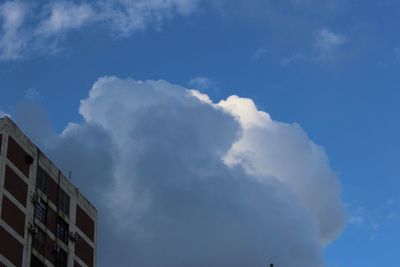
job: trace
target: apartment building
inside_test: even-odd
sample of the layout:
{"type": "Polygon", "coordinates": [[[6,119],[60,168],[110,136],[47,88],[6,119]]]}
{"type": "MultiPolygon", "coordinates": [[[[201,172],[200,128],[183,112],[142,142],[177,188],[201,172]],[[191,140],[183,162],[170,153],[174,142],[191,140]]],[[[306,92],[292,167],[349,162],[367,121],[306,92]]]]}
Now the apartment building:
{"type": "Polygon", "coordinates": [[[97,213],[96,209],[44,154],[25,135],[9,117],[0,118],[0,267],[80,267],[96,267],[96,241],[97,213]]]}

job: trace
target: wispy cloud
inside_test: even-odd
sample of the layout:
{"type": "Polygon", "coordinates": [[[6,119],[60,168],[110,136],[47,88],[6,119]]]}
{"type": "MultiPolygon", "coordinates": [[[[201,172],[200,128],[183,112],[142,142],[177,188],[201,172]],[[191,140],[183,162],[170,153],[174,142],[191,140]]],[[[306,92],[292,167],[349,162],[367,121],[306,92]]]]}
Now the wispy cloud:
{"type": "Polygon", "coordinates": [[[252,57],[252,59],[256,60],[260,60],[262,58],[267,54],[268,50],[265,48],[261,47],[261,48],[256,49],[253,54],[252,57]]]}
{"type": "Polygon", "coordinates": [[[208,89],[215,89],[217,88],[217,84],[213,81],[207,77],[203,76],[199,76],[192,78],[188,83],[189,86],[194,88],[197,89],[205,90],[208,89]]]}
{"type": "Polygon", "coordinates": [[[334,53],[338,48],[346,43],[348,39],[343,35],[336,33],[333,32],[326,29],[322,29],[318,34],[313,46],[314,49],[317,55],[317,58],[321,60],[326,60],[331,59],[334,55],[334,53]]]}
{"type": "Polygon", "coordinates": [[[95,15],[92,6],[85,4],[76,4],[72,2],[57,2],[52,5],[48,7],[49,11],[49,16],[40,22],[36,29],[35,34],[40,35],[50,36],[56,34],[69,31],[70,30],[80,28],[96,16],[95,15]]]}
{"type": "Polygon", "coordinates": [[[107,0],[102,2],[98,6],[101,13],[99,19],[109,24],[116,33],[123,36],[128,35],[134,31],[145,29],[147,26],[152,25],[158,27],[166,20],[170,19],[175,15],[189,15],[195,10],[200,0],[168,0],[164,1],[154,0],[139,0],[135,1],[123,0],[107,0]]]}
{"type": "Polygon", "coordinates": [[[28,100],[35,101],[39,102],[43,100],[43,97],[39,91],[33,88],[28,88],[30,89],[26,90],[24,97],[24,99],[28,100]]]}
{"type": "Polygon", "coordinates": [[[359,216],[353,216],[349,218],[349,223],[352,224],[356,224],[358,225],[363,223],[364,222],[364,218],[362,216],[358,215],[359,216]]]}
{"type": "Polygon", "coordinates": [[[370,225],[369,224],[369,228],[371,232],[370,236],[370,240],[374,240],[379,236],[380,226],[378,223],[374,223],[370,225]]]}
{"type": "Polygon", "coordinates": [[[371,241],[377,239],[381,234],[386,227],[389,227],[394,224],[398,224],[400,221],[400,216],[399,207],[394,199],[387,199],[389,200],[382,201],[381,204],[375,207],[367,207],[363,206],[355,207],[348,206],[349,216],[348,223],[354,227],[356,227],[364,231],[371,241]]]}
{"type": "Polygon", "coordinates": [[[280,62],[281,66],[288,66],[297,63],[306,61],[313,62],[317,62],[328,61],[334,59],[338,51],[341,46],[345,45],[348,40],[346,36],[330,31],[326,29],[321,29],[318,33],[313,43],[311,43],[311,49],[307,49],[303,51],[299,52],[283,58],[280,62]]]}
{"type": "MultiPolygon", "coordinates": [[[[122,38],[127,37],[138,31],[142,31],[151,28],[161,29],[164,23],[176,17],[190,15],[196,12],[206,0],[116,0],[84,1],[62,0],[54,1],[48,0],[37,2],[30,2],[7,0],[1,6],[1,23],[2,30],[0,44],[0,60],[15,60],[22,57],[26,54],[38,52],[52,53],[60,50],[58,46],[62,46],[62,37],[68,36],[68,33],[84,28],[99,27],[113,37],[122,38]]],[[[291,19],[293,14],[287,14],[282,7],[286,6],[295,13],[302,12],[304,7],[312,7],[324,14],[327,4],[314,0],[285,0],[278,4],[271,1],[263,1],[259,0],[249,1],[240,0],[236,1],[218,0],[207,6],[221,10],[225,13],[234,14],[239,10],[241,14],[249,12],[252,18],[259,13],[271,23],[282,23],[282,19],[291,19]]],[[[314,48],[320,59],[330,58],[334,49],[343,44],[347,39],[343,36],[325,29],[319,32],[314,48]]],[[[267,49],[262,47],[254,51],[253,60],[259,60],[267,54],[267,49]]],[[[296,61],[298,57],[284,59],[283,65],[296,61]]],[[[332,12],[332,8],[328,8],[328,14],[332,12]]],[[[306,15],[298,15],[306,20],[306,15]]]]}
{"type": "Polygon", "coordinates": [[[4,3],[0,7],[0,18],[2,21],[2,31],[0,39],[0,60],[14,60],[19,58],[26,45],[27,40],[22,28],[27,12],[26,5],[18,2],[13,1],[4,3]]]}
{"type": "Polygon", "coordinates": [[[296,53],[288,57],[283,58],[281,61],[281,65],[283,66],[287,66],[292,64],[298,62],[302,61],[306,59],[306,56],[302,53],[298,52],[300,53],[296,53]]]}
{"type": "Polygon", "coordinates": [[[197,5],[200,0],[168,0],[164,1],[154,0],[138,0],[134,1],[120,0],[109,0],[80,3],[70,0],[65,1],[44,1],[40,4],[32,4],[28,6],[25,2],[11,1],[7,1],[0,6],[0,15],[2,31],[0,42],[0,60],[6,61],[15,60],[21,58],[28,50],[33,51],[37,50],[44,51],[48,50],[53,51],[57,48],[48,49],[49,46],[54,46],[55,41],[73,30],[77,30],[85,26],[99,25],[110,31],[112,36],[125,37],[130,35],[136,31],[143,30],[150,26],[160,28],[164,22],[178,15],[184,16],[190,14],[196,9],[197,5]],[[29,8],[30,12],[26,12],[29,8]]]}

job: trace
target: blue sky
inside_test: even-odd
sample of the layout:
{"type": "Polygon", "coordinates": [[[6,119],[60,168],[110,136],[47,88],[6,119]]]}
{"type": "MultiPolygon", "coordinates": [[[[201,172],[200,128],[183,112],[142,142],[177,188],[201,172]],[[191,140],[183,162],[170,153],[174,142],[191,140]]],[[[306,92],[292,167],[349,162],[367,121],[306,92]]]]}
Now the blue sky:
{"type": "Polygon", "coordinates": [[[73,10],[75,4],[85,6],[80,13],[65,13],[67,17],[72,15],[76,20],[60,20],[63,26],[51,27],[51,20],[46,24],[46,12],[51,12],[52,5],[21,1],[2,3],[2,31],[0,35],[0,110],[13,115],[17,112],[19,103],[25,98],[32,98],[43,106],[57,132],[61,132],[69,122],[82,122],[78,112],[80,100],[86,98],[91,87],[98,78],[107,75],[144,80],[164,80],[205,92],[216,102],[233,94],[253,99],[259,109],[268,112],[274,120],[300,124],[314,142],[325,148],[332,168],[338,175],[342,185],[343,201],[347,208],[349,220],[344,232],[326,249],[326,259],[328,267],[355,266],[379,266],[394,267],[399,265],[398,252],[400,236],[400,201],[398,192],[400,169],[398,150],[400,143],[399,101],[400,39],[398,32],[400,2],[392,0],[372,1],[341,0],[321,1],[308,0],[288,1],[235,0],[197,1],[169,1],[168,8],[156,8],[160,2],[154,1],[153,12],[144,14],[147,9],[139,9],[121,19],[129,20],[129,16],[144,18],[141,24],[118,23],[112,18],[92,18],[91,4],[85,1],[59,2],[61,10],[73,10]],[[16,28],[5,23],[8,11],[6,3],[26,5],[24,20],[16,28]]]}

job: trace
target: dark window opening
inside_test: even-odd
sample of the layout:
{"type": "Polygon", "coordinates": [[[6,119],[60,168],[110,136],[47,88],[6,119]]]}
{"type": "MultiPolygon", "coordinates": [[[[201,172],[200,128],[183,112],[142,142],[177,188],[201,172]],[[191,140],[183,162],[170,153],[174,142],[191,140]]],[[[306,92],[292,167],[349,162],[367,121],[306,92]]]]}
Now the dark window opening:
{"type": "Polygon", "coordinates": [[[19,145],[17,141],[16,141],[10,136],[8,140],[7,158],[24,174],[26,178],[29,178],[29,174],[30,166],[33,161],[34,160],[30,160],[31,156],[19,145]]]}
{"type": "Polygon", "coordinates": [[[90,240],[94,241],[95,223],[93,219],[78,205],[76,207],[76,225],[90,240]]]}
{"type": "Polygon", "coordinates": [[[69,217],[70,209],[70,197],[64,190],[60,188],[59,193],[59,201],[58,206],[61,211],[66,215],[69,217]]]}
{"type": "Polygon", "coordinates": [[[55,243],[54,250],[56,263],[55,266],[58,267],[67,267],[68,263],[68,255],[66,251],[65,251],[60,247],[56,244],[55,243]]]}
{"type": "Polygon", "coordinates": [[[40,189],[43,193],[47,195],[48,187],[48,174],[39,166],[38,165],[37,174],[36,183],[36,187],[40,189]]]}
{"type": "Polygon", "coordinates": [[[56,229],[56,234],[57,238],[58,238],[66,244],[68,244],[68,243],[69,225],[62,219],[59,216],[56,229]]]}
{"type": "Polygon", "coordinates": [[[34,214],[35,218],[36,218],[41,222],[44,224],[46,224],[46,206],[42,201],[38,201],[35,205],[35,209],[34,214]]]}
{"type": "Polygon", "coordinates": [[[26,163],[29,165],[33,164],[33,159],[30,155],[26,155],[25,158],[26,163]]]}
{"type": "Polygon", "coordinates": [[[30,267],[46,267],[46,266],[42,261],[32,254],[31,257],[31,262],[30,267]]]}
{"type": "Polygon", "coordinates": [[[32,245],[39,253],[44,254],[45,248],[46,236],[45,232],[37,228],[37,233],[33,236],[32,245]]]}

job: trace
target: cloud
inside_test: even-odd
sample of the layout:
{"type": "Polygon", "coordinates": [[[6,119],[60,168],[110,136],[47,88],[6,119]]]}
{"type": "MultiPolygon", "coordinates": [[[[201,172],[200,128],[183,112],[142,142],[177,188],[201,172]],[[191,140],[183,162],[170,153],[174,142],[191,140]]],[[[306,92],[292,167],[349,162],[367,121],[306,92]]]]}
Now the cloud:
{"type": "Polygon", "coordinates": [[[285,17],[287,18],[294,15],[298,17],[301,16],[313,14],[315,16],[328,16],[338,10],[342,5],[342,0],[283,0],[278,2],[261,0],[215,0],[211,3],[222,12],[226,13],[227,9],[237,15],[241,14],[241,16],[252,16],[257,19],[263,16],[265,18],[279,19],[285,17]]]}
{"type": "Polygon", "coordinates": [[[343,35],[338,34],[330,31],[326,29],[324,29],[319,32],[317,37],[314,43],[314,50],[316,51],[318,59],[323,60],[331,59],[334,55],[334,53],[339,47],[343,45],[347,42],[347,38],[343,35]]]}
{"type": "Polygon", "coordinates": [[[197,5],[200,0],[168,0],[164,1],[154,0],[138,0],[134,1],[126,0],[105,0],[98,5],[101,13],[100,18],[111,26],[111,29],[121,36],[129,35],[133,32],[139,30],[144,30],[148,25],[152,25],[158,27],[165,21],[176,15],[189,15],[196,9],[197,5]]]}
{"type": "Polygon", "coordinates": [[[387,230],[397,226],[400,220],[399,212],[399,208],[396,199],[391,198],[383,200],[379,203],[375,203],[375,206],[359,206],[349,205],[348,208],[350,214],[348,223],[353,227],[356,227],[364,232],[366,237],[367,235],[370,240],[374,240],[381,236],[385,235],[391,231],[387,230]]]}
{"type": "MultiPolygon", "coordinates": [[[[177,17],[183,17],[198,13],[196,11],[208,8],[221,11],[221,15],[243,16],[247,19],[261,20],[272,29],[280,29],[284,27],[289,31],[296,30],[291,35],[295,36],[300,31],[309,33],[311,27],[304,28],[300,25],[320,25],[327,18],[331,16],[341,5],[341,0],[330,1],[302,0],[269,1],[255,0],[250,1],[236,0],[219,0],[215,1],[203,0],[103,0],[99,1],[47,0],[38,2],[16,1],[7,0],[1,6],[1,14],[3,33],[0,43],[0,60],[7,61],[19,59],[28,54],[43,53],[52,53],[60,51],[63,39],[73,32],[85,29],[107,32],[112,38],[126,38],[139,31],[143,31],[149,28],[161,29],[165,23],[177,17]],[[295,24],[300,26],[293,29],[286,26],[295,24]]],[[[325,59],[335,47],[345,40],[339,35],[323,29],[319,34],[314,47],[320,57],[325,59]]],[[[267,53],[263,47],[254,52],[253,58],[257,60],[267,53]]],[[[302,40],[296,39],[296,45],[302,40]]],[[[288,41],[293,42],[290,37],[288,41]]],[[[273,31],[270,36],[274,36],[273,31]]]]}
{"type": "Polygon", "coordinates": [[[25,98],[17,104],[16,112],[12,114],[14,119],[19,127],[26,133],[33,142],[41,147],[45,147],[58,139],[58,135],[52,131],[52,126],[49,115],[45,111],[40,103],[41,99],[39,98],[27,98],[25,95],[25,98]]]}
{"type": "Polygon", "coordinates": [[[388,199],[386,202],[387,207],[388,206],[391,206],[395,204],[396,202],[396,201],[392,199],[388,199]]]}
{"type": "Polygon", "coordinates": [[[110,30],[113,36],[126,37],[138,31],[151,27],[160,28],[164,22],[176,16],[185,16],[194,12],[200,0],[167,0],[163,1],[157,0],[106,0],[80,3],[70,0],[60,1],[44,1],[39,4],[33,4],[29,5],[23,2],[15,1],[6,1],[0,7],[0,14],[2,30],[2,36],[0,40],[0,60],[9,61],[21,58],[28,52],[53,52],[58,50],[56,46],[59,39],[74,30],[78,30],[86,26],[96,26],[110,30]]]}
{"type": "Polygon", "coordinates": [[[43,96],[41,94],[37,89],[33,88],[28,88],[30,89],[26,90],[24,97],[24,99],[32,101],[36,101],[39,102],[43,100],[43,96]]]}
{"type": "Polygon", "coordinates": [[[22,28],[25,18],[26,18],[27,8],[23,3],[13,1],[9,1],[4,3],[0,5],[0,17],[2,30],[0,40],[0,60],[14,60],[20,57],[22,52],[25,48],[27,40],[22,28]]]}
{"type": "Polygon", "coordinates": [[[319,31],[314,43],[312,43],[312,51],[306,52],[298,52],[290,56],[286,57],[281,60],[281,66],[285,67],[296,63],[313,60],[318,62],[332,60],[335,56],[340,47],[344,45],[349,39],[343,35],[337,34],[325,29],[319,31]]]}
{"type": "Polygon", "coordinates": [[[387,218],[386,216],[387,221],[391,222],[394,221],[398,221],[400,217],[399,213],[397,212],[399,211],[393,211],[395,212],[390,212],[387,216],[387,218]]]}
{"type": "Polygon", "coordinates": [[[92,7],[88,4],[76,4],[72,2],[56,2],[49,7],[49,13],[47,17],[39,23],[36,29],[35,34],[49,36],[65,32],[69,30],[76,29],[81,27],[90,21],[95,15],[92,7]]]}
{"type": "Polygon", "coordinates": [[[298,124],[287,124],[273,121],[267,113],[258,110],[252,100],[231,96],[225,101],[218,103],[229,111],[240,120],[243,130],[243,137],[233,145],[231,149],[224,159],[227,164],[231,166],[239,165],[245,168],[247,173],[258,178],[261,183],[264,179],[268,180],[272,177],[288,187],[301,203],[314,217],[318,223],[321,242],[328,243],[336,237],[343,225],[344,215],[340,198],[340,187],[335,174],[330,168],[328,159],[323,148],[310,141],[307,135],[298,124]]]}
{"type": "Polygon", "coordinates": [[[364,222],[364,218],[361,216],[354,216],[349,218],[349,223],[352,224],[360,225],[361,224],[364,222]]]}
{"type": "Polygon", "coordinates": [[[380,234],[380,230],[381,226],[379,224],[375,223],[374,223],[369,226],[371,232],[370,239],[371,241],[376,239],[379,235],[380,234]]]}
{"type": "Polygon", "coordinates": [[[216,90],[218,89],[218,87],[216,83],[207,77],[203,76],[199,76],[192,78],[188,83],[189,86],[198,89],[202,90],[202,91],[211,89],[216,90]]]}
{"type": "Polygon", "coordinates": [[[265,56],[268,51],[266,48],[258,48],[254,53],[252,56],[252,59],[256,60],[260,60],[261,58],[265,56]]]}
{"type": "Polygon", "coordinates": [[[288,57],[286,57],[281,60],[281,65],[283,66],[287,66],[295,63],[296,62],[302,61],[306,59],[306,58],[303,53],[297,53],[288,57]]]}
{"type": "MultiPolygon", "coordinates": [[[[175,267],[264,266],[271,262],[281,266],[324,267],[324,248],[330,241],[334,240],[343,227],[345,219],[338,179],[330,168],[324,149],[313,143],[299,125],[274,121],[268,113],[259,110],[251,99],[232,96],[217,103],[211,101],[207,95],[166,81],[122,79],[115,77],[102,77],[95,82],[86,99],[82,100],[79,111],[83,118],[82,123],[70,123],[58,137],[48,139],[52,134],[40,133],[48,142],[41,142],[49,155],[66,173],[72,169],[72,180],[99,209],[99,229],[98,266],[132,266],[151,267],[156,266],[175,267]]],[[[36,112],[25,112],[23,118],[27,121],[36,112]]],[[[47,128],[32,124],[26,124],[30,127],[47,128]]]]}

